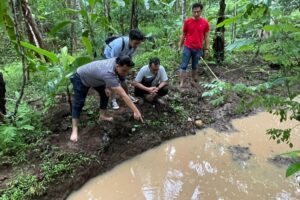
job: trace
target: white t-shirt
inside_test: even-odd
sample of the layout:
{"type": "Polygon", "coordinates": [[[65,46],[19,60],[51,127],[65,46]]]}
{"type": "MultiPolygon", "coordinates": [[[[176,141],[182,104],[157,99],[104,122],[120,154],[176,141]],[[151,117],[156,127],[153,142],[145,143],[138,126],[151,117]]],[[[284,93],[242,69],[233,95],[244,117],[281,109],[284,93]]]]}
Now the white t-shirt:
{"type": "MultiPolygon", "coordinates": [[[[149,65],[144,65],[139,71],[135,79],[136,82],[142,82],[143,79],[150,79],[154,77],[155,75],[150,70],[149,65]]],[[[159,68],[159,70],[156,77],[155,78],[152,82],[152,86],[156,86],[156,85],[160,84],[160,83],[168,80],[167,74],[164,67],[160,65],[159,68]]]]}

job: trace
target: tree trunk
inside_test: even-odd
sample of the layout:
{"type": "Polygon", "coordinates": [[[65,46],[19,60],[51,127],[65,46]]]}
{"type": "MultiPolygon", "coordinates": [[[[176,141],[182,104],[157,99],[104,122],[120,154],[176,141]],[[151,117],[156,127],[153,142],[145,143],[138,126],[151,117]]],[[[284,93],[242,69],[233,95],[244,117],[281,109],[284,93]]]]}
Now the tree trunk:
{"type": "MultiPolygon", "coordinates": [[[[236,38],[236,23],[233,23],[232,26],[232,32],[231,39],[231,43],[234,43],[236,38]]],[[[237,5],[236,0],[235,0],[234,13],[233,17],[234,15],[234,17],[237,16],[237,5]]]]}
{"type": "MultiPolygon", "coordinates": [[[[75,24],[78,18],[78,16],[73,14],[70,14],[69,16],[72,22],[71,21],[70,32],[70,52],[71,56],[76,50],[77,46],[77,40],[76,33],[75,24]]],[[[76,9],[77,0],[67,0],[66,3],[66,7],[73,9],[76,9]]]]}
{"type": "Polygon", "coordinates": [[[181,10],[182,20],[183,22],[186,18],[186,0],[181,0],[181,10]]]}
{"type": "Polygon", "coordinates": [[[137,14],[138,6],[138,1],[136,0],[132,0],[132,4],[131,15],[131,20],[130,29],[134,29],[138,28],[138,12],[137,14]]]}
{"type": "MultiPolygon", "coordinates": [[[[10,0],[10,4],[13,16],[14,27],[14,31],[16,35],[16,42],[20,55],[22,62],[22,83],[19,96],[17,100],[15,105],[15,109],[13,115],[13,120],[16,119],[17,114],[19,106],[21,102],[23,97],[26,84],[26,77],[27,65],[26,58],[24,53],[24,49],[21,45],[20,43],[21,41],[21,35],[19,30],[19,26],[17,16],[16,7],[14,3],[14,0],[10,0]]],[[[15,122],[14,120],[13,122],[15,122]]]]}
{"type": "Polygon", "coordinates": [[[43,42],[42,35],[32,15],[30,5],[29,7],[28,0],[21,0],[21,5],[24,18],[25,24],[27,31],[30,43],[34,44],[36,46],[45,49],[45,47],[43,42]]]}
{"type": "MultiPolygon", "coordinates": [[[[215,34],[215,38],[213,43],[214,55],[215,58],[218,63],[220,63],[224,61],[224,56],[225,50],[224,52],[225,42],[224,35],[225,31],[225,27],[223,26],[221,27],[216,28],[215,34]]],[[[226,7],[225,0],[220,0],[219,3],[220,6],[218,14],[217,23],[218,24],[224,21],[225,19],[225,9],[226,7]]]]}
{"type": "Polygon", "coordinates": [[[2,73],[0,71],[0,123],[4,121],[4,115],[6,114],[6,110],[5,103],[6,105],[5,95],[6,91],[5,84],[2,73]]]}

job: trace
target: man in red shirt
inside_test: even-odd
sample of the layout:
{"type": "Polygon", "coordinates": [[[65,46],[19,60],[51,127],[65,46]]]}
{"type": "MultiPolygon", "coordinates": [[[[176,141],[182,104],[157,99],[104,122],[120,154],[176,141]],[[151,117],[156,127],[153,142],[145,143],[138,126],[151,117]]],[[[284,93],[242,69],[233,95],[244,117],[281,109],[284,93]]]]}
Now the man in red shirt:
{"type": "Polygon", "coordinates": [[[204,58],[208,58],[209,42],[209,32],[210,28],[207,20],[201,17],[203,6],[201,3],[195,3],[192,7],[192,11],[193,17],[189,18],[184,21],[183,29],[183,33],[180,40],[179,45],[179,51],[183,45],[184,46],[183,51],[181,67],[180,82],[180,87],[183,87],[184,80],[186,76],[186,71],[190,58],[192,58],[192,78],[195,84],[197,81],[197,66],[204,49],[204,58]],[[204,41],[205,45],[202,45],[204,41]]]}

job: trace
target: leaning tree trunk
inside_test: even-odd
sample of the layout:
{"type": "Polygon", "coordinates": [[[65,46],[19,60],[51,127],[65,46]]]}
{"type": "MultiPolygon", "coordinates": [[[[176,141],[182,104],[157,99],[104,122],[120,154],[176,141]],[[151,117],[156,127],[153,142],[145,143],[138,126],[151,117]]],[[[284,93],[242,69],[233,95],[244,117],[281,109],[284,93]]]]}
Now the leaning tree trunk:
{"type": "Polygon", "coordinates": [[[0,71],[0,123],[4,121],[4,116],[6,113],[6,109],[5,105],[6,103],[5,96],[6,90],[5,85],[5,81],[4,81],[2,73],[0,71]]]}
{"type": "Polygon", "coordinates": [[[17,115],[18,109],[23,97],[26,84],[26,72],[27,66],[26,57],[24,53],[24,49],[21,45],[21,35],[17,18],[16,6],[14,2],[14,0],[10,0],[10,4],[13,16],[14,30],[16,37],[16,42],[20,55],[22,62],[22,83],[18,99],[16,100],[15,109],[13,115],[13,120],[15,120],[17,115]]]}
{"type": "MultiPolygon", "coordinates": [[[[225,50],[224,52],[225,42],[224,36],[225,30],[225,26],[221,26],[223,27],[217,27],[215,33],[215,38],[213,43],[214,55],[214,56],[218,63],[220,63],[224,61],[224,56],[225,50]]],[[[218,14],[217,23],[218,24],[224,21],[225,19],[225,9],[226,7],[225,0],[220,0],[219,3],[220,6],[218,14]]]]}
{"type": "Polygon", "coordinates": [[[138,28],[138,15],[137,10],[138,12],[138,1],[136,0],[132,0],[132,4],[131,15],[131,20],[130,29],[134,29],[138,28]]]}
{"type": "Polygon", "coordinates": [[[44,49],[45,48],[44,45],[42,35],[32,15],[30,5],[29,7],[28,0],[21,0],[21,5],[24,18],[25,24],[27,31],[30,43],[34,44],[36,46],[44,49]]]}

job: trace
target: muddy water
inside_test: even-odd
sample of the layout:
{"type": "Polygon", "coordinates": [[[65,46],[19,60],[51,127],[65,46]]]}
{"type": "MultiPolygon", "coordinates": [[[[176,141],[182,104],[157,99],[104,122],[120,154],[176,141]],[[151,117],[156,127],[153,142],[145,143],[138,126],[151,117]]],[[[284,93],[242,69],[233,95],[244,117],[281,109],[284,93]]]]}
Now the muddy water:
{"type": "MultiPolygon", "coordinates": [[[[244,199],[248,200],[265,199],[300,199],[299,190],[295,177],[285,178],[285,168],[279,168],[266,160],[275,155],[291,150],[286,144],[277,144],[265,134],[266,129],[272,127],[285,128],[295,126],[298,122],[289,122],[280,124],[277,118],[267,113],[262,113],[246,118],[232,121],[237,132],[231,133],[218,133],[211,129],[200,130],[195,136],[190,136],[173,140],[166,143],[116,167],[106,174],[96,177],[85,184],[80,190],[75,192],[68,197],[68,200],[162,200],[171,200],[175,199],[186,200],[210,199],[215,200],[229,199],[239,200],[244,199]]],[[[293,131],[292,141],[294,145],[294,149],[300,149],[300,126],[293,131]]]]}

